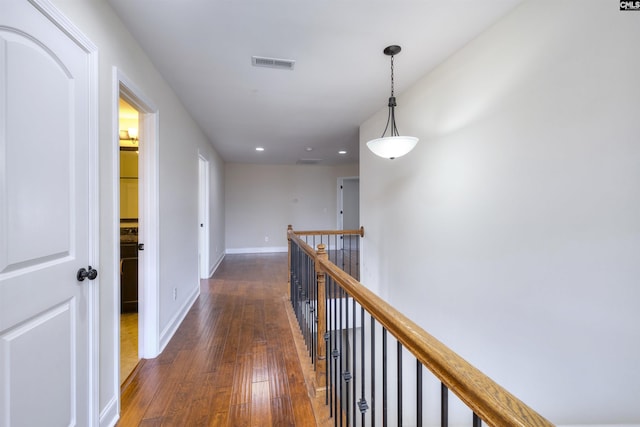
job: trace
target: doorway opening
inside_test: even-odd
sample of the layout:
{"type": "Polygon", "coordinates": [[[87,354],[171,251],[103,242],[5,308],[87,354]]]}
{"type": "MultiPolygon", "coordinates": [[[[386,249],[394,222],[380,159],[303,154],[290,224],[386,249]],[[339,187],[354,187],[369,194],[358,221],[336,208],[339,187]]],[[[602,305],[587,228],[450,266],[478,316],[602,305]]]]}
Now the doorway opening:
{"type": "MultiPolygon", "coordinates": [[[[337,222],[339,230],[356,230],[360,228],[359,211],[359,177],[343,177],[338,179],[338,215],[337,222]]],[[[342,248],[349,247],[353,242],[348,239],[356,239],[356,236],[344,236],[342,239],[342,248]]]]}
{"type": "Polygon", "coordinates": [[[119,123],[120,201],[120,352],[120,384],[124,383],[137,365],[140,359],[139,355],[138,330],[139,323],[138,314],[138,281],[139,219],[139,166],[138,162],[139,152],[139,112],[124,99],[120,97],[118,119],[119,123]]]}
{"type": "Polygon", "coordinates": [[[199,273],[201,279],[206,279],[211,276],[209,260],[209,172],[209,161],[201,155],[199,155],[199,194],[198,199],[199,207],[199,235],[199,273]]]}
{"type": "MultiPolygon", "coordinates": [[[[112,270],[114,279],[113,294],[113,355],[115,367],[112,378],[114,388],[122,390],[120,367],[121,335],[127,332],[121,324],[120,312],[129,313],[135,305],[130,298],[137,289],[137,349],[134,345],[133,358],[136,362],[142,358],[156,358],[160,351],[159,312],[159,216],[158,137],[159,129],[157,108],[130,79],[114,66],[113,71],[113,118],[114,140],[112,148],[113,164],[113,244],[114,248],[112,270]],[[125,102],[137,113],[137,136],[133,124],[119,124],[121,100],[125,102]],[[137,139],[138,153],[136,160],[121,159],[121,155],[135,158],[130,150],[120,150],[120,130],[127,131],[122,133],[123,145],[134,145],[132,140],[137,139]],[[134,267],[137,267],[137,286],[128,286],[120,280],[122,273],[135,277],[134,267]],[[121,169],[125,173],[124,177],[133,178],[129,162],[137,164],[137,180],[121,183],[121,169]],[[137,188],[137,194],[129,192],[125,201],[121,201],[121,191],[127,185],[137,188]],[[134,199],[137,199],[137,211],[121,212],[121,207],[127,202],[130,209],[134,199]],[[136,243],[126,252],[121,250],[124,243],[136,243]],[[120,230],[137,226],[137,230],[120,230]],[[136,260],[124,260],[138,256],[136,260]]],[[[136,326],[134,320],[132,330],[136,326]]]]}

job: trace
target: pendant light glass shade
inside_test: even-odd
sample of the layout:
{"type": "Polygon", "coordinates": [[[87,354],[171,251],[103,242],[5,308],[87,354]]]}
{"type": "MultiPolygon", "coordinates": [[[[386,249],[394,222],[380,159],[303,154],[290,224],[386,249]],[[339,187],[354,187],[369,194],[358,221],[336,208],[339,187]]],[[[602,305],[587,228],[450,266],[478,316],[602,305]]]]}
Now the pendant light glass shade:
{"type": "Polygon", "coordinates": [[[401,46],[393,45],[384,49],[383,53],[391,57],[391,96],[388,103],[389,110],[387,123],[381,137],[367,142],[367,146],[372,152],[378,156],[389,159],[394,159],[402,156],[410,152],[416,145],[419,140],[417,137],[405,136],[399,135],[395,121],[395,115],[396,99],[394,95],[394,65],[393,63],[394,55],[401,51],[401,46]],[[390,135],[385,137],[388,128],[390,131],[390,135]]]}
{"type": "Polygon", "coordinates": [[[402,156],[410,152],[415,147],[419,140],[417,137],[405,136],[392,136],[388,137],[384,137],[371,140],[367,143],[367,147],[377,156],[389,159],[394,159],[402,156]]]}

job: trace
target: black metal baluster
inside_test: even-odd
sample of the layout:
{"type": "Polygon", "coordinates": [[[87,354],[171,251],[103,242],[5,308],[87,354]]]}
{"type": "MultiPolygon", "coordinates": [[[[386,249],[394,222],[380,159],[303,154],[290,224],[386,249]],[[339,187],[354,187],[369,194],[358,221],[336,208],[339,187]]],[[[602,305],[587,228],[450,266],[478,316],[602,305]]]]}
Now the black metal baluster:
{"type": "Polygon", "coordinates": [[[327,396],[330,411],[330,415],[334,417],[333,398],[333,365],[331,362],[333,359],[332,355],[334,346],[333,334],[332,331],[334,330],[333,317],[335,306],[333,297],[335,284],[331,276],[328,276],[328,280],[327,293],[328,291],[327,314],[328,321],[327,336],[328,342],[326,353],[327,351],[327,375],[328,379],[326,396],[327,396]]]}
{"type": "Polygon", "coordinates": [[[402,412],[403,404],[403,392],[402,361],[402,347],[401,343],[397,340],[397,384],[398,382],[397,391],[397,414],[398,426],[403,426],[403,410],[402,412]]]}
{"type": "Polygon", "coordinates": [[[292,306],[295,314],[295,309],[296,293],[294,289],[295,279],[295,273],[296,269],[295,262],[295,257],[297,245],[293,242],[291,246],[290,263],[290,284],[289,282],[290,288],[290,297],[292,306]]]}
{"type": "Polygon", "coordinates": [[[365,414],[368,408],[365,396],[365,384],[366,380],[365,375],[365,311],[363,307],[361,307],[361,344],[360,361],[361,365],[360,374],[361,397],[358,403],[358,406],[361,413],[361,426],[365,426],[365,414]]]}
{"type": "MultiPolygon", "coordinates": [[[[296,277],[295,283],[294,284],[296,288],[296,304],[295,308],[296,312],[296,317],[298,320],[298,324],[303,325],[302,320],[302,315],[300,312],[301,308],[300,307],[300,301],[302,293],[302,285],[300,284],[300,280],[296,277]]],[[[304,328],[302,331],[303,335],[304,333],[304,328]]]]}
{"type": "MultiPolygon", "coordinates": [[[[309,267],[308,265],[309,261],[305,253],[303,263],[304,261],[304,274],[302,282],[302,310],[304,322],[305,340],[305,344],[309,347],[309,333],[308,310],[308,293],[309,267]]],[[[310,354],[311,356],[311,348],[307,347],[310,354]]]]}
{"type": "Polygon", "coordinates": [[[477,414],[473,413],[473,427],[481,427],[482,425],[482,421],[478,416],[477,414]]]}
{"type": "Polygon", "coordinates": [[[323,338],[325,342],[324,352],[325,374],[325,405],[329,405],[330,400],[329,397],[329,384],[330,376],[329,372],[330,366],[330,359],[329,355],[330,351],[329,339],[330,335],[330,298],[329,300],[330,291],[329,291],[332,280],[330,276],[326,274],[325,289],[325,294],[322,296],[325,300],[325,320],[324,318],[325,330],[324,336],[323,338]]]}
{"type": "Polygon", "coordinates": [[[340,352],[338,349],[338,335],[340,330],[338,326],[338,292],[337,285],[334,284],[333,305],[333,350],[331,354],[333,358],[333,403],[334,413],[333,411],[334,426],[338,426],[338,418],[341,418],[340,414],[340,410],[338,410],[338,395],[340,388],[340,383],[338,380],[338,356],[340,352]]]}
{"type": "Polygon", "coordinates": [[[313,306],[313,297],[316,279],[313,276],[313,272],[315,268],[313,260],[309,259],[308,264],[308,268],[307,281],[308,285],[307,292],[307,302],[306,300],[308,317],[307,318],[309,333],[309,348],[311,359],[312,364],[315,368],[315,360],[314,356],[315,352],[314,339],[314,324],[315,316],[313,306]]]}
{"type": "Polygon", "coordinates": [[[309,347],[309,338],[308,315],[308,263],[309,259],[305,257],[304,262],[304,279],[302,282],[302,303],[303,301],[302,310],[304,320],[305,340],[305,344],[309,347]]]}
{"type": "Polygon", "coordinates": [[[353,240],[350,235],[348,240],[349,254],[349,274],[353,276],[352,265],[353,264],[351,260],[352,254],[353,254],[352,247],[352,240],[353,240]]]}
{"type": "Polygon", "coordinates": [[[310,280],[311,276],[311,272],[309,266],[310,260],[311,259],[307,258],[307,265],[306,269],[307,275],[306,279],[304,283],[304,304],[306,324],[305,324],[307,331],[307,344],[309,347],[309,356],[311,356],[311,363],[313,363],[313,345],[311,341],[313,339],[313,335],[311,329],[311,290],[312,288],[310,280]]]}
{"type": "MultiPolygon", "coordinates": [[[[340,264],[337,261],[336,264],[341,266],[342,270],[345,271],[345,248],[344,243],[345,235],[343,232],[340,236],[340,247],[336,246],[336,250],[340,252],[340,255],[336,258],[340,260],[340,264]]],[[[336,243],[337,245],[337,240],[336,243]]]]}
{"type": "Polygon", "coordinates": [[[356,253],[355,257],[356,273],[356,279],[360,281],[360,273],[359,258],[359,254],[360,250],[359,249],[361,236],[357,234],[356,241],[356,253]]]}
{"type": "MultiPolygon", "coordinates": [[[[344,330],[342,326],[343,324],[343,303],[341,298],[339,305],[339,332],[340,336],[339,341],[338,366],[340,370],[340,376],[342,376],[343,368],[343,360],[342,358],[343,350],[344,330]]],[[[340,420],[340,426],[344,425],[343,424],[343,400],[344,396],[343,387],[343,382],[341,377],[339,385],[340,383],[339,394],[340,392],[339,401],[340,405],[339,410],[337,415],[340,420]]]]}
{"type": "Polygon", "coordinates": [[[289,288],[290,301],[293,305],[295,297],[293,290],[293,281],[294,273],[293,273],[295,268],[294,263],[294,256],[296,244],[292,241],[290,241],[290,250],[288,255],[289,265],[289,284],[290,290],[289,288]]]}
{"type": "Polygon", "coordinates": [[[313,327],[313,341],[314,357],[315,361],[314,366],[315,370],[317,370],[317,364],[320,363],[318,356],[318,305],[318,299],[320,296],[318,293],[318,288],[317,273],[315,267],[315,261],[313,261],[312,278],[313,287],[312,285],[313,296],[312,303],[313,311],[312,315],[313,321],[312,325],[313,327]]]}
{"type": "Polygon", "coordinates": [[[416,416],[417,420],[416,425],[421,427],[422,423],[422,415],[423,417],[422,408],[422,402],[423,398],[422,393],[423,393],[422,386],[422,365],[420,361],[416,358],[416,363],[417,377],[416,381],[417,393],[417,403],[416,401],[417,412],[416,416]]]}
{"type": "Polygon", "coordinates": [[[352,377],[350,370],[350,353],[349,330],[349,313],[348,294],[344,301],[345,309],[346,323],[345,328],[345,332],[344,336],[346,340],[345,351],[345,366],[343,374],[343,378],[345,382],[345,393],[346,423],[347,427],[350,425],[350,381],[352,377]]]}
{"type": "Polygon", "coordinates": [[[346,272],[348,267],[347,266],[350,261],[349,255],[350,257],[350,255],[347,248],[347,243],[346,239],[348,239],[348,235],[343,235],[342,238],[342,259],[343,271],[345,271],[346,272]]]}
{"type": "Polygon", "coordinates": [[[307,260],[305,252],[300,252],[300,264],[301,268],[299,281],[300,285],[300,318],[302,322],[302,328],[304,336],[304,341],[306,345],[309,345],[309,335],[307,329],[306,314],[307,288],[307,280],[308,276],[307,265],[307,260]]]}
{"type": "Polygon", "coordinates": [[[387,427],[387,417],[388,413],[387,402],[387,333],[386,328],[383,327],[382,332],[382,367],[383,385],[382,383],[383,391],[383,417],[382,421],[383,427],[387,427]]]}
{"type": "Polygon", "coordinates": [[[310,281],[311,287],[310,292],[312,295],[310,299],[311,331],[311,335],[312,363],[314,367],[314,371],[316,371],[318,362],[317,355],[317,348],[318,344],[317,339],[317,327],[318,323],[317,310],[317,300],[318,296],[317,287],[317,276],[315,268],[315,261],[310,260],[312,268],[310,268],[310,281]]]}
{"type": "Polygon", "coordinates": [[[304,321],[304,333],[305,343],[310,352],[311,352],[309,340],[309,325],[308,318],[309,320],[308,305],[308,282],[309,278],[308,265],[309,260],[305,257],[305,272],[304,279],[302,285],[302,304],[303,302],[302,310],[302,314],[304,321]]]}
{"type": "Polygon", "coordinates": [[[297,288],[295,283],[297,271],[298,271],[297,260],[298,248],[297,243],[292,245],[291,264],[291,281],[290,285],[291,289],[292,307],[295,313],[296,309],[297,299],[297,288]]]}
{"type": "Polygon", "coordinates": [[[296,298],[296,305],[295,309],[297,318],[300,323],[302,322],[301,313],[301,305],[300,307],[301,302],[302,288],[301,282],[303,275],[303,270],[302,257],[303,251],[299,248],[296,259],[297,271],[295,280],[296,298]]]}
{"type": "Polygon", "coordinates": [[[302,332],[306,343],[306,331],[304,327],[304,315],[303,311],[304,305],[304,281],[305,277],[304,260],[304,252],[300,250],[299,259],[300,273],[296,281],[298,288],[299,295],[298,304],[298,309],[299,317],[301,324],[302,332]]]}
{"type": "Polygon", "coordinates": [[[311,276],[310,267],[311,261],[307,254],[305,258],[306,264],[305,271],[306,269],[306,274],[304,286],[305,308],[305,324],[307,335],[307,343],[309,350],[310,355],[313,363],[313,349],[311,344],[312,336],[310,317],[311,316],[310,309],[310,294],[311,290],[310,277],[311,276]]]}
{"type": "Polygon", "coordinates": [[[353,321],[352,334],[351,333],[353,346],[352,357],[351,369],[352,377],[352,391],[353,399],[352,404],[353,418],[353,422],[354,426],[356,425],[357,403],[356,394],[357,370],[357,366],[356,362],[357,358],[356,326],[356,303],[355,298],[352,298],[352,317],[353,321]]]}
{"type": "Polygon", "coordinates": [[[441,385],[441,427],[448,427],[448,389],[443,382],[441,385]]]}
{"type": "Polygon", "coordinates": [[[343,254],[342,257],[342,270],[347,273],[349,273],[350,255],[348,248],[348,244],[349,236],[348,234],[343,234],[342,237],[342,243],[341,241],[343,254]]]}
{"type": "Polygon", "coordinates": [[[375,427],[375,410],[376,404],[375,395],[375,387],[376,383],[375,380],[376,376],[375,374],[376,370],[375,357],[375,318],[371,315],[371,364],[370,368],[371,372],[371,426],[375,427]]]}

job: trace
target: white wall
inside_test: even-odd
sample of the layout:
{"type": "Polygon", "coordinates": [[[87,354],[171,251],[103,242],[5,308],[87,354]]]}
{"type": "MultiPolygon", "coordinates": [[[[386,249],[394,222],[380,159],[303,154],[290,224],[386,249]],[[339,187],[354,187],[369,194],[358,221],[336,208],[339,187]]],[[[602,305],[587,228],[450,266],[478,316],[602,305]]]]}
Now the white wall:
{"type": "Polygon", "coordinates": [[[636,45],[640,37],[640,13],[620,12],[616,1],[586,0],[529,0],[398,97],[397,115],[402,131],[422,139],[413,153],[392,161],[377,158],[366,149],[365,142],[378,136],[385,123],[386,111],[381,111],[360,126],[361,219],[368,235],[363,241],[363,282],[385,297],[429,331],[556,424],[640,424],[640,80],[640,56],[636,45]]]}
{"type": "Polygon", "coordinates": [[[226,245],[225,242],[225,179],[225,164],[221,158],[213,150],[213,155],[207,158],[212,169],[209,174],[210,178],[210,194],[209,229],[210,233],[209,238],[210,243],[209,256],[209,263],[210,269],[216,268],[222,260],[225,254],[226,245]]]}
{"type": "Polygon", "coordinates": [[[188,297],[199,291],[198,266],[197,204],[198,174],[198,151],[210,160],[212,168],[211,199],[213,203],[211,215],[212,248],[220,248],[212,251],[212,258],[219,257],[224,247],[223,172],[222,161],[199,128],[194,123],[174,93],[150,62],[135,40],[129,34],[111,8],[102,0],[83,1],[73,0],[53,0],[54,4],[99,48],[99,94],[100,218],[100,389],[99,403],[103,426],[111,423],[117,410],[116,403],[120,393],[114,356],[115,323],[119,314],[113,310],[119,279],[117,272],[110,268],[114,263],[113,235],[119,231],[112,226],[118,219],[114,217],[113,183],[117,181],[117,174],[113,167],[114,162],[112,145],[117,139],[112,115],[113,85],[112,69],[116,65],[159,109],[159,219],[160,223],[159,326],[160,331],[166,330],[176,315],[185,309],[189,302],[188,297]],[[178,288],[178,299],[173,301],[172,287],[178,288]]]}
{"type": "Polygon", "coordinates": [[[286,231],[289,224],[298,230],[320,229],[336,229],[337,213],[337,177],[358,176],[358,165],[337,166],[303,165],[270,165],[226,164],[225,173],[226,244],[228,253],[243,252],[284,251],[287,247],[286,231]]]}

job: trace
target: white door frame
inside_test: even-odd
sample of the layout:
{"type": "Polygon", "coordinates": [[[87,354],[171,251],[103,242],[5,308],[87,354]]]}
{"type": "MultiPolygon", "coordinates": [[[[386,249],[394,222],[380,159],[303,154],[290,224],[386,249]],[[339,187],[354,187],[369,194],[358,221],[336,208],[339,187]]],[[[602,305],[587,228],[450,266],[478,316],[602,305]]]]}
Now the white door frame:
{"type": "Polygon", "coordinates": [[[208,279],[211,275],[210,269],[209,230],[209,212],[210,208],[209,189],[210,170],[209,161],[203,154],[199,153],[198,159],[199,169],[198,167],[199,175],[198,203],[199,215],[198,221],[199,249],[199,274],[201,279],[208,279]]]}
{"type": "Polygon", "coordinates": [[[343,191],[344,181],[349,180],[359,180],[359,176],[352,176],[348,177],[339,177],[337,181],[337,230],[343,230],[343,208],[344,204],[343,195],[343,191]]]}
{"type": "MultiPolygon", "coordinates": [[[[339,176],[337,186],[337,230],[344,230],[344,187],[345,181],[359,181],[359,176],[353,176],[349,177],[340,177],[339,176]]],[[[341,236],[339,246],[340,249],[344,249],[345,241],[344,236],[341,236]]]]}
{"type": "MultiPolygon", "coordinates": [[[[112,101],[113,133],[112,153],[113,157],[113,243],[114,251],[112,270],[115,278],[119,277],[120,241],[119,231],[120,227],[119,144],[119,126],[118,119],[119,99],[122,98],[139,111],[139,219],[138,240],[145,245],[143,255],[139,257],[139,293],[138,297],[139,317],[139,358],[155,358],[159,353],[159,286],[158,282],[159,256],[159,221],[158,154],[159,114],[158,109],[130,79],[119,68],[113,67],[113,97],[112,101]]],[[[114,357],[118,362],[114,375],[115,389],[119,390],[119,371],[120,323],[119,316],[114,316],[114,357]]],[[[120,313],[120,287],[118,282],[114,289],[114,313],[120,313]]]]}

